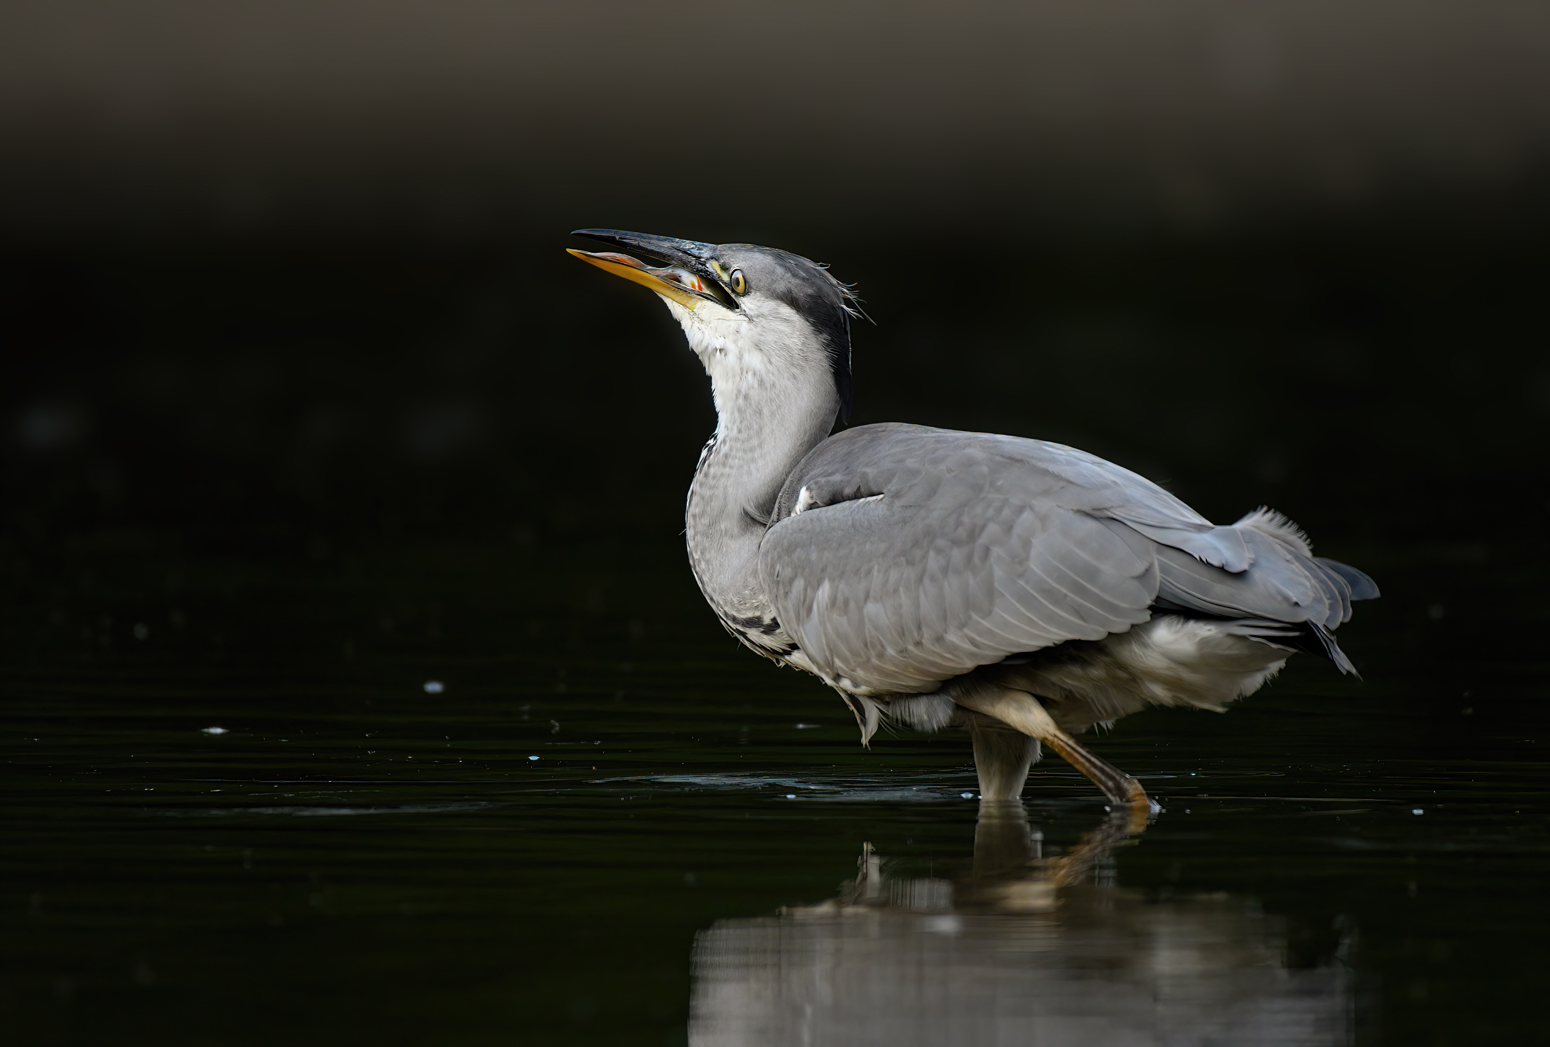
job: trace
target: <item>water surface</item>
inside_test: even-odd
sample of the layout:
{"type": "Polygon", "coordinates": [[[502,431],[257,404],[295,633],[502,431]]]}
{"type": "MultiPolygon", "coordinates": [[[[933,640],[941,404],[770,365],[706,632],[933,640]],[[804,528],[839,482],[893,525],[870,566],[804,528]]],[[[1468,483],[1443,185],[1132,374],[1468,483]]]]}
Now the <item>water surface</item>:
{"type": "Polygon", "coordinates": [[[9,1043],[310,1043],[1319,1043],[1467,1044],[1536,1042],[1550,1029],[1538,1002],[1550,987],[1546,663],[1536,653],[1493,648],[1485,607],[1512,606],[1523,583],[1496,552],[1466,549],[1371,550],[1351,558],[1382,578],[1386,593],[1341,634],[1366,680],[1347,680],[1309,658],[1227,716],[1160,711],[1132,717],[1092,746],[1140,779],[1165,809],[1140,836],[1116,829],[1091,785],[1054,758],[1033,771],[1022,813],[982,824],[966,738],[897,733],[862,749],[847,710],[817,683],[740,651],[702,608],[672,550],[644,566],[583,549],[393,543],[264,558],[171,550],[155,536],[129,534],[27,572],[6,607],[3,978],[0,1013],[9,1043]]]}

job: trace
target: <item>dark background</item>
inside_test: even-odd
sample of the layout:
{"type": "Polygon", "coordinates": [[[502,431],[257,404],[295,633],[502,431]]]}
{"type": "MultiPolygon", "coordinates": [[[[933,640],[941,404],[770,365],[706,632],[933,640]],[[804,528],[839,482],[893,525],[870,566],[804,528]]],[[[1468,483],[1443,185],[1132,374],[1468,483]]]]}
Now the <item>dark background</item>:
{"type": "Polygon", "coordinates": [[[702,378],[656,302],[567,260],[568,229],[589,224],[780,246],[820,259],[856,286],[876,324],[856,329],[857,422],[895,419],[1014,432],[1076,443],[1161,479],[1219,520],[1270,502],[1329,543],[1496,541],[1540,532],[1550,371],[1541,332],[1550,195],[1550,14],[1519,4],[1353,4],[1108,6],[824,4],[665,10],[634,4],[168,4],[11,6],[0,39],[0,225],[3,241],[5,511],[15,561],[44,556],[71,536],[132,527],[219,546],[265,541],[324,549],[362,533],[670,545],[695,452],[713,424],[702,378]]]}
{"type": "MultiPolygon", "coordinates": [[[[761,766],[969,776],[962,740],[903,735],[862,754],[832,695],[733,649],[696,594],[682,556],[682,498],[714,416],[700,369],[653,296],[567,258],[568,230],[591,225],[782,247],[831,264],[875,320],[855,327],[856,422],[901,420],[1059,439],[1138,469],[1222,522],[1269,503],[1308,528],[1319,552],[1368,569],[1385,589],[1340,636],[1367,679],[1357,684],[1308,659],[1230,718],[1142,713],[1104,741],[1106,754],[1182,798],[1181,767],[1215,774],[1205,791],[1378,796],[1408,828],[1350,828],[1355,844],[1233,813],[1201,837],[1176,811],[1127,854],[1124,885],[1182,882],[1261,897],[1300,934],[1349,910],[1362,930],[1367,1042],[1478,1044],[1493,1013],[1507,1043],[1532,1041],[1542,946],[1543,653],[1550,359],[1543,336],[1550,235],[1550,10],[1513,3],[791,4],[50,2],[0,11],[0,667],[17,788],[0,1009],[87,1042],[158,1022],[251,1020],[231,1003],[293,965],[299,989],[253,1022],[260,1041],[314,1006],[351,1031],[363,998],[496,1024],[489,998],[573,1043],[576,987],[608,971],[603,1018],[625,1043],[648,1020],[683,1031],[693,934],[714,920],[827,897],[865,839],[923,833],[892,807],[865,805],[843,839],[797,817],[756,849],[727,845],[727,892],[711,903],[661,893],[722,846],[692,805],[626,831],[611,794],[588,800],[591,777],[731,765],[750,723],[778,741],[761,766]],[[144,810],[218,807],[211,780],[332,782],[342,774],[381,778],[386,802],[520,794],[508,844],[486,855],[335,845],[273,862],[238,811],[199,829],[147,834],[144,810]],[[380,922],[343,932],[313,911],[318,870],[346,896],[378,876],[434,884],[469,930],[429,952],[385,890],[380,922]],[[201,911],[211,878],[186,841],[228,837],[262,859],[201,911]],[[608,744],[528,798],[526,756],[584,731],[608,744]],[[472,970],[515,972],[475,1008],[429,988],[453,955],[472,970]],[[459,745],[467,780],[424,784],[386,754],[429,755],[426,741],[459,745]],[[466,890],[466,871],[527,893],[504,909],[466,890]],[[304,729],[327,743],[303,760],[278,745],[304,729]],[[329,976],[361,970],[365,987],[331,996],[329,976]],[[285,925],[271,953],[254,933],[285,925]]],[[[438,813],[405,838],[420,848],[434,827],[466,824],[438,813]]],[[[1046,821],[1056,767],[1029,789],[1046,821]]],[[[966,848],[971,818],[939,819],[966,848]]],[[[715,802],[742,819],[749,803],[730,792],[715,802]]]]}

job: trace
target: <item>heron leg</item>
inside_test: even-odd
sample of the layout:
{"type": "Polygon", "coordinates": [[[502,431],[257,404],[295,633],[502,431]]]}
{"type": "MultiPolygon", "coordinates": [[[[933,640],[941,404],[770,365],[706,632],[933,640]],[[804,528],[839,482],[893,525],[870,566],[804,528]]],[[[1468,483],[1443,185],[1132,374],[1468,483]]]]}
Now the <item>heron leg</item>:
{"type": "Polygon", "coordinates": [[[1040,740],[1019,731],[988,723],[983,716],[970,716],[969,725],[981,799],[987,801],[1019,800],[1031,766],[1040,756],[1040,740]]]}
{"type": "Polygon", "coordinates": [[[1058,727],[1038,699],[1028,693],[1003,687],[976,687],[952,696],[957,704],[978,713],[995,718],[1049,747],[1093,781],[1113,803],[1149,810],[1150,802],[1143,788],[1137,780],[1087,750],[1058,727]]]}

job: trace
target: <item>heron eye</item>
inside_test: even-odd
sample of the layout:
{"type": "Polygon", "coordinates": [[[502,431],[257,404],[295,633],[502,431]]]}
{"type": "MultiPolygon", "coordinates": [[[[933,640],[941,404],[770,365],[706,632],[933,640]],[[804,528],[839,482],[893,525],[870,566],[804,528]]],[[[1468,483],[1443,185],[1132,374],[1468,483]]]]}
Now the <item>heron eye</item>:
{"type": "Polygon", "coordinates": [[[740,268],[732,271],[729,278],[729,284],[734,292],[741,295],[746,293],[747,287],[746,281],[740,268]]]}

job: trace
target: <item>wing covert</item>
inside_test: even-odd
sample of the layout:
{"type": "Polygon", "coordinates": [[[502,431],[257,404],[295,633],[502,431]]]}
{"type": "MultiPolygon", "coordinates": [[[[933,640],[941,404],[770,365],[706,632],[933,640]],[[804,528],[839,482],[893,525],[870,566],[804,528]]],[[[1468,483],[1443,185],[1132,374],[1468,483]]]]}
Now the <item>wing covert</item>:
{"type": "Polygon", "coordinates": [[[1021,454],[1008,457],[993,439],[908,426],[873,426],[832,437],[799,466],[783,492],[760,550],[760,573],[781,624],[825,678],[861,693],[920,692],[981,665],[1074,639],[1095,640],[1147,620],[1158,582],[1152,542],[1128,526],[1062,504],[1076,484],[1021,454]]]}

